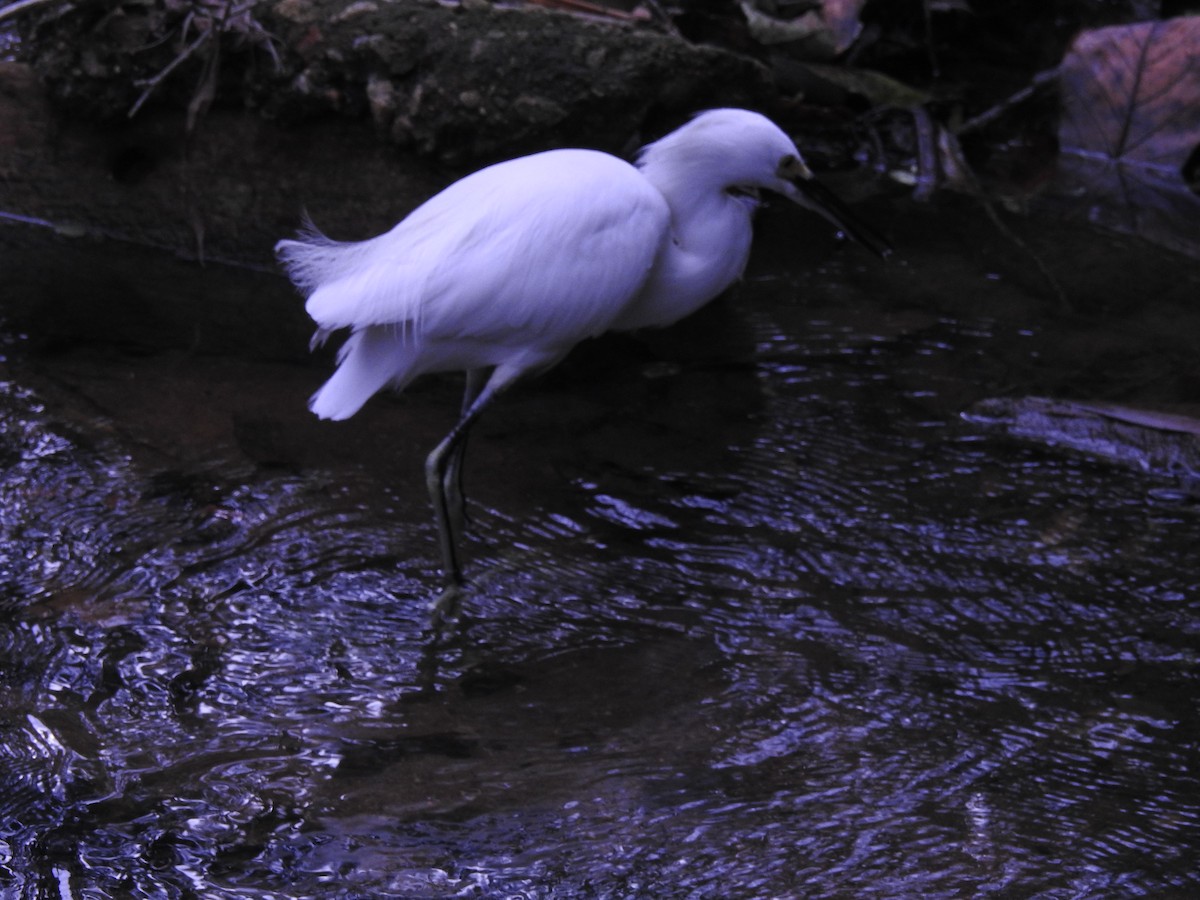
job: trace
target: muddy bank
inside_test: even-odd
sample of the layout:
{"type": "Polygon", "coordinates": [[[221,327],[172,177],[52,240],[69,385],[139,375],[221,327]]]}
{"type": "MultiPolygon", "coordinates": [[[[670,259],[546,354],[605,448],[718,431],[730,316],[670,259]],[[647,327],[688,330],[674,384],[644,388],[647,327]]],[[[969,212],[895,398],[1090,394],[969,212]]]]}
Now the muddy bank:
{"type": "Polygon", "coordinates": [[[768,69],[746,56],[685,40],[672,30],[564,13],[535,6],[447,5],[419,0],[386,3],[333,0],[282,0],[239,9],[228,18],[204,19],[204,9],[172,5],[105,9],[104,4],[86,4],[28,29],[26,54],[60,107],[94,120],[120,120],[133,106],[186,108],[206,91],[216,106],[239,106],[282,121],[297,122],[331,116],[368,117],[382,141],[424,156],[462,164],[567,143],[619,150],[646,121],[713,105],[762,103],[772,97],[768,69]]]}
{"type": "Polygon", "coordinates": [[[23,63],[0,63],[0,255],[10,289],[3,310],[9,326],[49,348],[74,341],[279,358],[302,353],[304,322],[294,294],[274,273],[273,244],[296,229],[305,213],[335,238],[356,239],[383,231],[438,189],[482,162],[568,143],[626,152],[697,108],[725,103],[754,104],[770,95],[766,69],[748,57],[688,42],[674,34],[537,9],[450,8],[434,3],[352,4],[286,0],[261,5],[223,24],[185,19],[183,7],[86,5],[24,19],[23,63]],[[200,265],[180,270],[175,259],[200,265]]]}
{"type": "Polygon", "coordinates": [[[361,232],[388,224],[448,180],[430,164],[404,157],[378,143],[367,124],[350,118],[284,126],[245,111],[217,109],[209,113],[203,128],[187,136],[183,112],[151,112],[127,121],[99,123],[65,113],[51,102],[31,68],[13,63],[0,66],[0,132],[9,136],[0,145],[0,176],[3,180],[4,212],[47,222],[66,234],[95,236],[161,249],[200,261],[220,259],[269,265],[273,241],[296,224],[305,207],[332,229],[361,232]]]}
{"type": "Polygon", "coordinates": [[[538,9],[466,9],[419,2],[383,4],[287,1],[256,6],[227,23],[185,18],[185,7],[81,5],[61,14],[23,19],[22,64],[0,64],[0,176],[4,187],[1,211],[207,259],[222,258],[266,264],[273,241],[295,226],[303,207],[337,236],[360,237],[390,225],[433,191],[483,163],[555,146],[580,144],[625,153],[701,107],[726,104],[759,105],[770,97],[768,72],[752,59],[667,34],[538,9]]]}

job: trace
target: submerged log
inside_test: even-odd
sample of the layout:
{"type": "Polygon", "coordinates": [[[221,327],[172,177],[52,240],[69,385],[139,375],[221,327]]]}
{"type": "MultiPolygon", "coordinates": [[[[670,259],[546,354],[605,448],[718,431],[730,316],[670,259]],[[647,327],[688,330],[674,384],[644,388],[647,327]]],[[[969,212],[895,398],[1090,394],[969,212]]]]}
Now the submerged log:
{"type": "Polygon", "coordinates": [[[1109,403],[1060,400],[1037,397],[993,398],[977,402],[963,416],[972,423],[1001,431],[1021,440],[1102,459],[1154,475],[1179,478],[1189,485],[1195,485],[1200,476],[1200,419],[1190,415],[1109,403]]]}

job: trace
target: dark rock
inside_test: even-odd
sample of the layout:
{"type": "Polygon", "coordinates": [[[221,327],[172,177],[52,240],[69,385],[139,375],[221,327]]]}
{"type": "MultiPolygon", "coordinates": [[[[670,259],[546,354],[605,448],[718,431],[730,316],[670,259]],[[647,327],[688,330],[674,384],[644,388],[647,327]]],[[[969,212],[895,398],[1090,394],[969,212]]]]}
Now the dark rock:
{"type": "Polygon", "coordinates": [[[122,121],[139,102],[178,109],[193,103],[205,84],[207,66],[215,66],[215,105],[253,107],[270,117],[294,123],[332,115],[369,118],[384,141],[451,164],[464,164],[569,143],[621,150],[647,121],[670,120],[711,105],[760,105],[772,96],[768,71],[753,59],[630,23],[604,21],[538,8],[453,7],[415,0],[383,4],[368,0],[347,5],[341,0],[284,0],[256,5],[221,25],[187,15],[190,5],[131,6],[92,1],[27,26],[23,51],[62,108],[101,121],[122,121]]]}

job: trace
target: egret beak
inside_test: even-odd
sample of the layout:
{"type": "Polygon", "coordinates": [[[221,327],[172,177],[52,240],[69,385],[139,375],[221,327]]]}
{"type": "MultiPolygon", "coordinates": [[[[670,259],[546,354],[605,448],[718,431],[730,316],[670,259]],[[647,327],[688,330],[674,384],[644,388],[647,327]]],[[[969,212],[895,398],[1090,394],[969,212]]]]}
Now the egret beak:
{"type": "Polygon", "coordinates": [[[838,197],[817,180],[805,163],[797,157],[789,156],[779,165],[778,176],[793,189],[785,194],[796,203],[816,212],[829,221],[845,236],[857,242],[884,260],[891,254],[892,248],[888,241],[854,215],[838,197]]]}

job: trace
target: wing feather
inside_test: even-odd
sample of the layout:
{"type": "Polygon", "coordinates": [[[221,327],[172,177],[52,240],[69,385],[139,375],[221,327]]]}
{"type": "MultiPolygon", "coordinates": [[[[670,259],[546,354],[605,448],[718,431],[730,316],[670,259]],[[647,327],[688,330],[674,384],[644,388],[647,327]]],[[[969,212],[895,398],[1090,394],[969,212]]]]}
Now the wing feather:
{"type": "Polygon", "coordinates": [[[633,167],[605,153],[561,149],[501,163],[470,175],[433,197],[385,235],[359,243],[337,243],[312,230],[298,240],[280,242],[278,251],[294,282],[309,294],[306,309],[322,330],[390,324],[410,329],[414,338],[509,340],[519,331],[523,342],[535,338],[576,340],[604,331],[647,279],[669,231],[670,212],[664,199],[633,167]]]}

